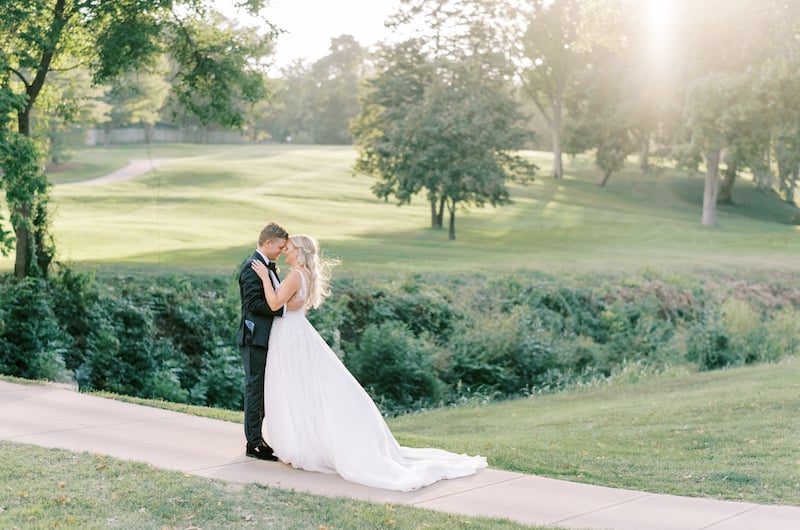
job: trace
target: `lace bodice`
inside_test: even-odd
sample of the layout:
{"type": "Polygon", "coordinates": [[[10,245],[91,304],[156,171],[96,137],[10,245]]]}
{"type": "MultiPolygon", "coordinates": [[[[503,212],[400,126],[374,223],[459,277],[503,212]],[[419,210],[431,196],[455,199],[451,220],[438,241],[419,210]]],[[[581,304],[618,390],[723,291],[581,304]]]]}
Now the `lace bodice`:
{"type": "Polygon", "coordinates": [[[305,271],[297,270],[301,279],[301,284],[298,290],[286,304],[287,311],[292,312],[299,312],[306,313],[307,290],[308,290],[306,274],[305,271]]]}

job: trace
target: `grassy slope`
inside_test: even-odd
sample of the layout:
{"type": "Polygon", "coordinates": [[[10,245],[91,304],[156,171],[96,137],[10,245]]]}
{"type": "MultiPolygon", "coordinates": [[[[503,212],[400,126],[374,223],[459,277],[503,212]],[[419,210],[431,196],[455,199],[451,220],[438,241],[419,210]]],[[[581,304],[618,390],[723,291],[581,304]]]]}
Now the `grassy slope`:
{"type": "Polygon", "coordinates": [[[489,406],[406,415],[390,422],[394,434],[407,446],[443,443],[472,452],[487,454],[493,467],[600,485],[682,495],[800,505],[800,482],[796,447],[800,434],[800,359],[782,363],[702,373],[676,373],[631,383],[621,383],[493,404],[489,406]]]}
{"type": "MultiPolygon", "coordinates": [[[[528,186],[511,186],[513,203],[501,208],[474,208],[456,213],[457,241],[447,241],[446,232],[429,229],[429,209],[422,198],[403,208],[376,199],[369,190],[373,179],[350,174],[355,152],[349,147],[295,146],[156,146],[147,151],[134,148],[94,149],[78,152],[75,162],[83,164],[79,169],[53,174],[53,200],[57,208],[55,231],[60,260],[93,267],[159,272],[185,270],[228,274],[253,246],[256,234],[267,220],[278,220],[294,233],[309,233],[319,237],[325,248],[343,259],[341,271],[434,270],[474,267],[477,260],[485,271],[520,269],[637,270],[644,268],[679,270],[710,268],[798,269],[799,210],[754,190],[749,182],[740,182],[735,192],[736,206],[721,208],[719,228],[700,227],[702,178],[671,170],[647,176],[632,168],[614,176],[605,190],[593,184],[597,172],[588,158],[567,159],[567,177],[558,183],[544,175],[528,186]],[[134,158],[173,158],[151,173],[129,181],[91,186],[75,185],[76,180],[108,172],[134,158]]],[[[549,153],[529,153],[547,175],[549,153]]],[[[10,258],[0,260],[0,270],[12,268],[10,258]]]]}

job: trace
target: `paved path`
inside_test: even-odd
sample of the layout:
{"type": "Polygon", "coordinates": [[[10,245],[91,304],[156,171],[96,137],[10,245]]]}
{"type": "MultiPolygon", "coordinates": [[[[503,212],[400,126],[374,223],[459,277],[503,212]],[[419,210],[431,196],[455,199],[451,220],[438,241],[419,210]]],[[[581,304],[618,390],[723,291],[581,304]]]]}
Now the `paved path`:
{"type": "Polygon", "coordinates": [[[594,486],[492,469],[479,470],[476,476],[443,481],[414,492],[404,493],[371,488],[347,482],[336,475],[299,471],[281,463],[265,462],[245,457],[241,424],[204,418],[101,398],[51,386],[13,384],[0,381],[0,439],[43,446],[96,453],[225,481],[259,484],[327,496],[342,496],[383,503],[403,504],[457,514],[503,517],[529,524],[546,525],[562,528],[635,530],[700,529],[727,530],[797,530],[800,526],[800,506],[766,506],[749,503],[682,497],[594,486]]]}
{"type": "Polygon", "coordinates": [[[73,183],[75,185],[89,185],[109,183],[130,179],[146,173],[154,169],[167,159],[132,159],[126,166],[105,176],[73,183]]]}

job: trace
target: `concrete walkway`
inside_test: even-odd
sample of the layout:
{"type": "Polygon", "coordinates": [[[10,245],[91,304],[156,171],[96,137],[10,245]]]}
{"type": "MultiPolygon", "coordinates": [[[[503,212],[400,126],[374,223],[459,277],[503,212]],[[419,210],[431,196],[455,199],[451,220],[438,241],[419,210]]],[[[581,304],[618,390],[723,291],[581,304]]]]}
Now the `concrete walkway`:
{"type": "Polygon", "coordinates": [[[81,185],[79,186],[102,184],[117,182],[134,178],[153,170],[167,159],[133,159],[129,161],[128,165],[104,176],[96,178],[72,183],[74,185],[81,185]]]}
{"type": "Polygon", "coordinates": [[[243,483],[254,483],[326,496],[343,496],[382,503],[402,504],[457,514],[503,517],[528,524],[549,525],[560,528],[637,530],[696,529],[733,530],[797,530],[800,526],[800,506],[767,506],[748,503],[682,497],[586,485],[491,469],[480,470],[475,476],[441,482],[414,492],[404,493],[375,489],[347,482],[336,475],[305,472],[280,463],[265,462],[245,457],[242,426],[236,423],[209,419],[96,397],[52,386],[12,384],[0,381],[0,439],[76,451],[86,451],[221,480],[243,483]]]}

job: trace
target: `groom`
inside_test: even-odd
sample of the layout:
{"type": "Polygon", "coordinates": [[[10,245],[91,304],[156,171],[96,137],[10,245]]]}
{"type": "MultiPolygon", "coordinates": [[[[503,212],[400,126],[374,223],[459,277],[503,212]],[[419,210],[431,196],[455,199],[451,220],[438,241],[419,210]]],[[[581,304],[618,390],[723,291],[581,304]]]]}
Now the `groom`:
{"type": "Polygon", "coordinates": [[[283,316],[283,307],[276,311],[271,310],[267,303],[261,280],[249,264],[254,260],[260,260],[270,268],[273,284],[278,281],[275,265],[275,260],[285,249],[289,235],[285,229],[273,222],[263,228],[258,239],[258,246],[253,254],[241,267],[238,279],[239,283],[241,303],[241,321],[237,336],[237,343],[240,349],[244,370],[244,427],[246,439],[246,455],[263,460],[278,461],[272,449],[264,440],[262,434],[262,425],[264,418],[264,389],[267,352],[272,321],[274,316],[283,316]]]}

